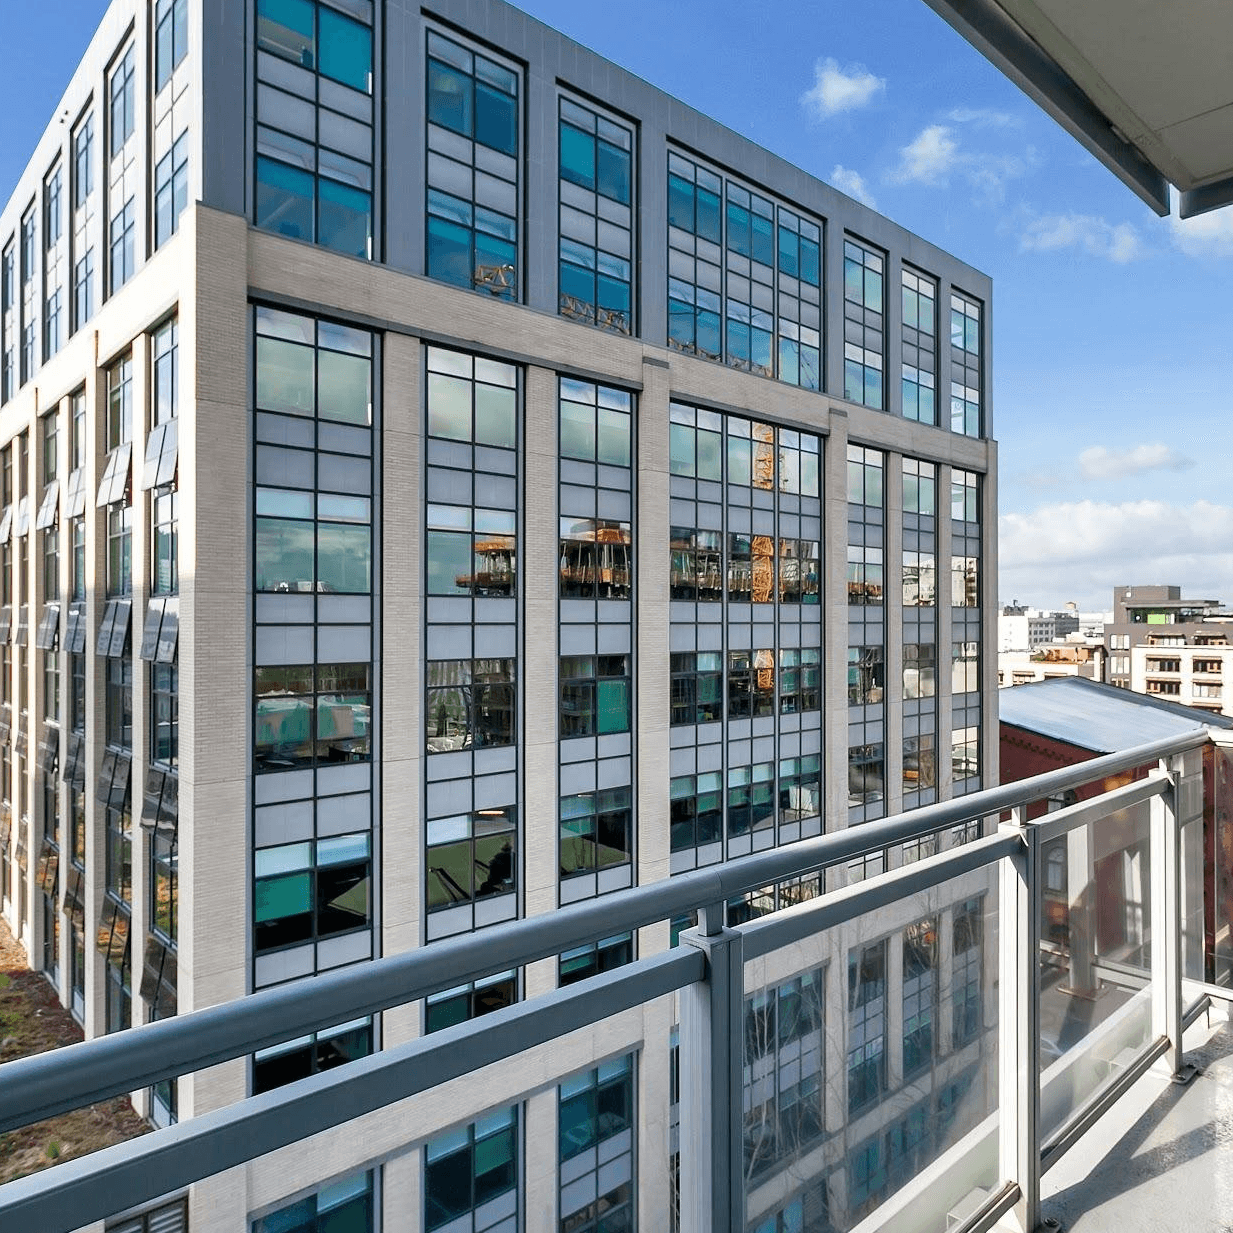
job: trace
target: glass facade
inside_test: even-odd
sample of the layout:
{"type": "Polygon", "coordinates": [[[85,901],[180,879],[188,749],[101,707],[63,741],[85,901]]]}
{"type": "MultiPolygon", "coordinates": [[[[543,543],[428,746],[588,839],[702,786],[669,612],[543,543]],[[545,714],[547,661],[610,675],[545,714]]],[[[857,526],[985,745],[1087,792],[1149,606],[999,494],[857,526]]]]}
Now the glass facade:
{"type": "Polygon", "coordinates": [[[479,1120],[431,1140],[424,1148],[424,1227],[427,1233],[448,1227],[451,1233],[518,1233],[520,1205],[520,1118],[517,1106],[490,1113],[479,1120]]]}
{"type": "Polygon", "coordinates": [[[885,294],[884,279],[885,255],[854,239],[844,237],[844,398],[878,410],[885,409],[884,370],[885,348],[885,294]]]}
{"type": "Polygon", "coordinates": [[[256,140],[254,221],[258,227],[361,258],[374,257],[374,44],[370,5],[334,5],[322,0],[258,0],[256,7],[256,140]]]}
{"type": "Polygon", "coordinates": [[[559,1233],[631,1233],[635,1226],[634,1125],[634,1058],[627,1054],[567,1080],[558,1087],[559,1233]]]}
{"type": "Polygon", "coordinates": [[[970,297],[952,291],[950,319],[952,376],[951,381],[951,430],[972,437],[980,437],[982,429],[981,392],[982,314],[981,305],[970,297]]]}
{"type": "Polygon", "coordinates": [[[903,326],[901,370],[903,417],[928,424],[937,424],[937,283],[931,277],[905,267],[902,271],[902,322],[903,326]]]}
{"type": "Polygon", "coordinates": [[[633,333],[633,183],[634,139],[632,129],[589,106],[562,96],[558,129],[559,185],[559,249],[558,290],[560,315],[625,334],[633,333]]]}
{"type": "Polygon", "coordinates": [[[427,31],[427,156],[426,273],[430,277],[512,300],[520,300],[523,275],[520,259],[519,228],[521,181],[521,76],[514,68],[434,30],[427,31]]]}
{"type": "Polygon", "coordinates": [[[373,390],[374,338],[368,333],[328,321],[256,306],[254,310],[254,518],[254,907],[257,985],[371,956],[375,846],[372,762],[376,751],[377,683],[373,669],[374,475],[379,418],[373,390]]]}

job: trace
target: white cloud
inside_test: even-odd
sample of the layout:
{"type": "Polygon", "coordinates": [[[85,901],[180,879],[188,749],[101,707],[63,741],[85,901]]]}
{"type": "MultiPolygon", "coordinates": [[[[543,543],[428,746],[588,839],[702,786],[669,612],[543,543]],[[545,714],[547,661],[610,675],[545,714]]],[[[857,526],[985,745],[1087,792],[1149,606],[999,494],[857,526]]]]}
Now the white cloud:
{"type": "Polygon", "coordinates": [[[944,183],[960,160],[959,147],[951,129],[943,125],[931,125],[926,128],[911,142],[901,150],[901,162],[893,177],[898,182],[917,182],[932,185],[944,183]]]}
{"type": "Polygon", "coordinates": [[[1083,607],[1108,608],[1113,587],[1128,584],[1179,584],[1187,594],[1228,600],[1233,592],[1233,507],[1199,501],[1186,507],[1156,500],[1110,503],[1087,501],[1046,504],[1027,514],[1005,514],[999,520],[1000,589],[1003,596],[1018,595],[1030,603],[1053,604],[1073,599],[1083,607]]]}
{"type": "Polygon", "coordinates": [[[1169,222],[1175,244],[1188,255],[1201,258],[1206,257],[1224,258],[1233,256],[1233,206],[1185,220],[1171,215],[1169,222]]]}
{"type": "Polygon", "coordinates": [[[858,172],[840,165],[836,165],[829,178],[829,182],[841,191],[872,208],[876,208],[876,203],[863,178],[858,172]]]}
{"type": "Polygon", "coordinates": [[[1029,221],[1020,236],[1020,251],[1052,252],[1079,247],[1094,256],[1105,258],[1117,264],[1125,264],[1142,256],[1145,252],[1136,229],[1129,223],[1111,224],[1101,217],[1070,213],[1038,216],[1029,221]]]}
{"type": "Polygon", "coordinates": [[[909,144],[901,148],[899,165],[888,176],[889,182],[897,184],[917,183],[932,186],[945,186],[954,174],[966,181],[976,193],[977,200],[987,204],[1001,202],[1007,181],[1023,175],[1035,160],[1035,152],[1029,148],[1025,157],[963,151],[952,126],[940,124],[926,126],[909,144]]]}
{"type": "Polygon", "coordinates": [[[1181,471],[1194,465],[1193,460],[1180,455],[1164,442],[1140,444],[1128,449],[1113,449],[1103,446],[1093,446],[1082,451],[1079,456],[1080,469],[1084,478],[1092,480],[1119,479],[1155,470],[1181,471]]]}
{"type": "Polygon", "coordinates": [[[885,90],[887,82],[871,73],[864,65],[854,64],[842,68],[833,57],[816,63],[814,86],[801,96],[801,103],[814,118],[821,120],[838,114],[867,106],[877,94],[885,90]]]}
{"type": "Polygon", "coordinates": [[[979,127],[998,127],[1019,126],[1020,120],[1008,113],[986,108],[960,108],[951,109],[944,118],[953,123],[968,124],[979,127]]]}

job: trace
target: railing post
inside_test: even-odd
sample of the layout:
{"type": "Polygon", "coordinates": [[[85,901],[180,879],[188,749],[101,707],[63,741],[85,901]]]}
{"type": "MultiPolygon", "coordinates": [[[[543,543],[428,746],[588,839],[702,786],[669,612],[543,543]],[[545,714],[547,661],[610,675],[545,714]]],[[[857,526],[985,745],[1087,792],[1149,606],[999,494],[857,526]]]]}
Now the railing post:
{"type": "Polygon", "coordinates": [[[681,990],[680,1036],[680,1233],[739,1233],[744,1227],[742,1070],[743,1066],[743,940],[741,934],[724,926],[724,906],[721,902],[700,910],[698,927],[681,934],[681,944],[700,948],[707,959],[705,980],[681,990]]]}
{"type": "Polygon", "coordinates": [[[1178,800],[1183,763],[1180,755],[1160,761],[1160,768],[1169,779],[1168,786],[1162,795],[1151,798],[1150,809],[1152,1030],[1155,1037],[1167,1037],[1170,1046],[1162,1061],[1175,1081],[1185,1082],[1195,1073],[1193,1067],[1187,1068],[1182,1059],[1183,1042],[1181,870],[1181,851],[1178,800]]]}
{"type": "Polygon", "coordinates": [[[1040,943],[1041,933],[1040,852],[1037,829],[1027,824],[1024,807],[1012,809],[1009,827],[1017,830],[1024,840],[1022,851],[1001,861],[999,917],[999,1154],[1001,1179],[1017,1183],[1021,1196],[1004,1222],[1019,1233],[1033,1233],[1040,1222],[1041,1151],[1039,1038],[1040,1024],[1040,943]]]}

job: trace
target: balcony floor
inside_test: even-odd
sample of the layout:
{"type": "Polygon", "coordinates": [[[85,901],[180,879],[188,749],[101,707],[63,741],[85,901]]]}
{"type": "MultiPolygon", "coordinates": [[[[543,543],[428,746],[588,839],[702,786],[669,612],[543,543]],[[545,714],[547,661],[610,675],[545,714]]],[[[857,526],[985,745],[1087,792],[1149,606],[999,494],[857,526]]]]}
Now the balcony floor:
{"type": "Polygon", "coordinates": [[[1043,1179],[1043,1215],[1060,1220],[1067,1233],[1141,1233],[1183,1229],[1188,1233],[1229,1233],[1233,1228],[1233,1028],[1223,1007],[1216,1006],[1187,1031],[1185,1057],[1203,1070],[1186,1086],[1173,1085],[1165,1074],[1152,1070],[1082,1138],[1043,1179]]]}

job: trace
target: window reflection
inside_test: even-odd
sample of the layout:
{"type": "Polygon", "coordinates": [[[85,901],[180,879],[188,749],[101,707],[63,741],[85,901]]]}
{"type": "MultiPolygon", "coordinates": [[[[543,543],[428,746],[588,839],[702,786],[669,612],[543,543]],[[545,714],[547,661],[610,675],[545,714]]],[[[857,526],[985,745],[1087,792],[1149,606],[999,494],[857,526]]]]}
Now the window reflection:
{"type": "Polygon", "coordinates": [[[429,661],[427,674],[426,747],[428,753],[511,745],[515,740],[515,690],[514,659],[477,659],[429,661]]]}
{"type": "Polygon", "coordinates": [[[623,787],[562,797],[560,801],[560,834],[559,849],[560,875],[563,879],[575,874],[592,873],[604,868],[629,863],[632,855],[632,821],[631,788],[623,787]]]}
{"type": "Polygon", "coordinates": [[[628,655],[602,655],[597,656],[565,656],[560,659],[560,694],[559,715],[560,735],[562,739],[600,735],[630,731],[631,685],[628,655]]]}
{"type": "Polygon", "coordinates": [[[515,892],[517,888],[517,842],[516,807],[489,808],[455,817],[430,820],[427,826],[427,888],[429,912],[515,892]]]}
{"type": "Polygon", "coordinates": [[[560,518],[559,574],[561,598],[574,597],[608,599],[631,599],[632,537],[630,523],[578,518],[560,518]]]}
{"type": "Polygon", "coordinates": [[[367,761],[371,755],[371,711],[370,672],[368,664],[262,667],[255,670],[255,768],[258,773],[336,762],[367,761]]]}

